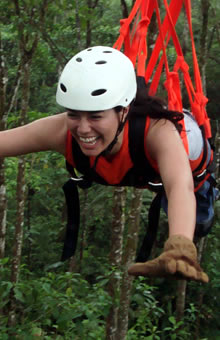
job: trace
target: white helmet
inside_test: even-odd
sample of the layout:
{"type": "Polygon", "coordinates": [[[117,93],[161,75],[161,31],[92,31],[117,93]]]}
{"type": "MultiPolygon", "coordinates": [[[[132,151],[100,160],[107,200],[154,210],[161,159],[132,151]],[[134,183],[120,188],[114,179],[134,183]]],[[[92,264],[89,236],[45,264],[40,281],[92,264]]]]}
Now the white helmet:
{"type": "Polygon", "coordinates": [[[127,107],[135,97],[137,89],[136,78],[133,65],[129,58],[127,57],[121,52],[113,48],[101,46],[95,46],[82,51],[75,55],[66,65],[60,77],[57,89],[56,98],[57,103],[62,106],[69,109],[84,111],[95,111],[111,109],[117,106],[127,107]]]}

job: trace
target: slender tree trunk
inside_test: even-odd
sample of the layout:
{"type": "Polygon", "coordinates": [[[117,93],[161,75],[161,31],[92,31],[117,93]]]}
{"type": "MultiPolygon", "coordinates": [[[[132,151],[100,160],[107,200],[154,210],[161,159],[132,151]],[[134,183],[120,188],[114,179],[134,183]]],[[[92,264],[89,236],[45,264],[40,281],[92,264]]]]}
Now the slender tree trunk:
{"type": "Polygon", "coordinates": [[[199,59],[200,63],[201,73],[203,85],[204,93],[206,93],[206,72],[207,56],[207,52],[208,52],[207,48],[208,28],[209,9],[210,7],[210,0],[201,0],[201,7],[202,23],[200,39],[200,57],[199,59]]]}
{"type": "Polygon", "coordinates": [[[181,321],[184,315],[185,305],[186,292],[187,282],[186,280],[181,280],[177,282],[176,305],[176,310],[177,320],[178,322],[181,321]]]}
{"type": "Polygon", "coordinates": [[[106,321],[106,340],[117,340],[117,326],[119,305],[120,289],[120,275],[122,256],[123,235],[124,227],[124,221],[125,217],[124,215],[125,193],[126,193],[125,188],[121,187],[117,187],[114,189],[113,204],[113,217],[112,230],[111,243],[110,260],[110,264],[113,270],[108,286],[108,292],[112,300],[112,306],[106,321]]]}
{"type": "MultiPolygon", "coordinates": [[[[25,164],[24,157],[20,157],[18,164],[17,187],[17,193],[16,197],[17,201],[17,211],[16,224],[14,244],[12,264],[11,277],[11,282],[15,285],[17,282],[19,277],[19,273],[21,258],[23,238],[24,211],[25,183],[24,175],[25,169],[25,164]]],[[[10,299],[9,318],[8,323],[10,327],[16,324],[16,300],[14,294],[14,289],[11,290],[10,299]]]]}
{"type": "Polygon", "coordinates": [[[121,0],[121,2],[122,14],[123,18],[127,18],[129,14],[128,8],[127,4],[125,0],[121,0]]]}
{"type": "MultiPolygon", "coordinates": [[[[18,162],[17,187],[16,195],[17,207],[16,220],[15,233],[13,253],[12,266],[11,277],[11,281],[14,285],[17,283],[19,276],[19,270],[21,259],[23,239],[24,212],[25,204],[26,185],[25,180],[25,157],[20,155],[18,162]]],[[[22,99],[21,116],[20,125],[24,125],[26,121],[29,100],[30,82],[30,60],[29,62],[24,58],[22,65],[22,75],[23,79],[22,86],[22,99]]],[[[12,288],[10,300],[9,326],[14,325],[16,321],[16,300],[14,296],[14,292],[12,288]]]]}
{"type": "Polygon", "coordinates": [[[15,82],[14,88],[11,97],[9,99],[9,103],[7,111],[7,115],[8,114],[14,109],[14,111],[16,111],[17,99],[18,91],[20,87],[21,79],[21,69],[20,64],[16,73],[15,82]]]}
{"type": "Polygon", "coordinates": [[[124,249],[122,261],[123,275],[121,284],[120,305],[119,303],[120,308],[119,310],[118,321],[117,340],[125,340],[128,328],[130,297],[132,286],[133,281],[134,277],[128,275],[127,270],[130,264],[134,261],[136,254],[140,216],[140,214],[142,203],[142,190],[133,188],[133,195],[130,210],[128,214],[128,224],[127,241],[124,249]]]}
{"type": "MultiPolygon", "coordinates": [[[[25,156],[20,156],[18,160],[17,187],[16,195],[17,205],[15,232],[11,273],[11,281],[13,285],[10,295],[9,316],[8,321],[8,325],[11,326],[15,325],[16,321],[16,299],[14,293],[14,287],[18,281],[19,277],[19,271],[21,259],[23,239],[24,212],[26,188],[25,183],[25,156]]],[[[33,55],[36,49],[38,42],[39,37],[36,33],[34,37],[31,35],[27,37],[24,28],[24,24],[22,16],[19,2],[17,0],[13,0],[15,10],[15,14],[21,19],[18,22],[18,29],[20,33],[19,38],[19,45],[21,56],[21,69],[22,83],[21,104],[21,108],[20,125],[24,125],[26,122],[29,102],[30,90],[30,69],[33,55]]]]}
{"type": "MultiPolygon", "coordinates": [[[[0,258],[3,258],[5,254],[5,243],[6,225],[7,203],[6,196],[5,173],[5,168],[4,159],[1,158],[0,161],[0,258]]],[[[7,117],[6,112],[6,105],[5,98],[6,84],[5,69],[5,65],[3,55],[3,49],[1,37],[1,32],[0,35],[0,130],[5,130],[6,126],[7,117]]]]}
{"type": "Polygon", "coordinates": [[[92,20],[92,14],[93,10],[97,7],[99,0],[87,0],[88,16],[88,18],[86,22],[86,47],[88,47],[92,45],[92,24],[91,26],[92,20]]]}
{"type": "MultiPolygon", "coordinates": [[[[88,47],[92,45],[92,34],[91,19],[89,18],[86,22],[86,47],[88,47]]],[[[91,15],[91,9],[89,6],[89,15],[91,15]]],[[[87,1],[90,2],[90,1],[91,0],[87,1]]]]}
{"type": "Polygon", "coordinates": [[[2,159],[0,159],[0,258],[3,258],[5,255],[5,243],[6,227],[7,207],[6,191],[5,178],[5,171],[4,160],[2,159]]]}
{"type": "Polygon", "coordinates": [[[78,49],[81,50],[82,50],[81,32],[81,26],[79,12],[79,0],[75,0],[75,5],[76,11],[75,15],[76,23],[77,39],[78,49]]]}
{"type": "MultiPolygon", "coordinates": [[[[197,311],[198,309],[197,317],[195,323],[195,330],[194,335],[195,339],[199,339],[200,325],[200,311],[203,304],[203,300],[205,292],[203,289],[199,290],[197,298],[197,311]]],[[[198,262],[200,263],[202,259],[202,255],[205,250],[205,248],[207,244],[208,239],[204,237],[200,239],[201,240],[197,243],[198,257],[198,262]]]]}
{"type": "Polygon", "coordinates": [[[218,122],[218,120],[216,121],[217,125],[216,129],[217,129],[215,141],[216,149],[216,168],[215,175],[217,180],[219,180],[220,176],[220,126],[218,122]]]}
{"type": "Polygon", "coordinates": [[[27,227],[27,231],[28,235],[27,242],[27,260],[29,265],[31,266],[31,260],[32,246],[32,242],[30,237],[31,227],[32,206],[32,199],[35,193],[34,189],[31,186],[31,184],[28,184],[27,195],[27,205],[26,203],[27,209],[27,223],[26,221],[27,227]]]}
{"type": "MultiPolygon", "coordinates": [[[[202,80],[203,88],[205,95],[206,93],[206,71],[207,55],[208,51],[207,47],[208,27],[209,10],[210,6],[210,1],[208,0],[201,0],[201,8],[202,22],[200,40],[200,58],[199,58],[202,80]]],[[[197,242],[198,256],[198,261],[200,264],[202,257],[202,255],[204,252],[207,241],[207,238],[202,238],[197,242]]],[[[199,293],[197,303],[197,307],[199,311],[203,303],[204,292],[202,289],[199,293]]],[[[200,322],[200,317],[198,312],[196,323],[195,335],[196,339],[199,334],[200,322]]]]}

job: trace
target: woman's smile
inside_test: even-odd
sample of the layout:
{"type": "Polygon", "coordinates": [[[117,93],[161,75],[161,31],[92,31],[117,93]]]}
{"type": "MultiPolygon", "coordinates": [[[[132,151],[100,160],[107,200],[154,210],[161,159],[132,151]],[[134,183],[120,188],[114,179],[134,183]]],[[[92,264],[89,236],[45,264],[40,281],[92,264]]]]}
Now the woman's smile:
{"type": "Polygon", "coordinates": [[[92,145],[95,145],[97,140],[99,137],[88,137],[84,138],[86,137],[80,137],[79,135],[79,138],[80,142],[92,145]]]}
{"type": "Polygon", "coordinates": [[[100,137],[85,137],[79,136],[77,140],[77,141],[81,148],[83,152],[87,150],[87,151],[90,150],[94,150],[95,152],[97,145],[97,143],[100,139],[100,137]]]}

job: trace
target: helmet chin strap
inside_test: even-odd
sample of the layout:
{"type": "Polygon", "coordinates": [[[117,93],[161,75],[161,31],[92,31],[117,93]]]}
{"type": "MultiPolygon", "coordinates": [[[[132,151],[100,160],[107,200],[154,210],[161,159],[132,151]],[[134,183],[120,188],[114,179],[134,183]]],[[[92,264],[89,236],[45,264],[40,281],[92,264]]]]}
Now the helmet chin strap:
{"type": "Polygon", "coordinates": [[[124,119],[125,113],[125,108],[123,108],[123,113],[121,119],[119,123],[119,125],[114,138],[111,143],[107,146],[107,148],[100,153],[95,159],[94,165],[93,165],[92,169],[95,170],[98,160],[100,156],[105,156],[109,154],[113,148],[116,143],[117,143],[119,134],[121,133],[127,120],[128,116],[128,113],[124,119]]]}

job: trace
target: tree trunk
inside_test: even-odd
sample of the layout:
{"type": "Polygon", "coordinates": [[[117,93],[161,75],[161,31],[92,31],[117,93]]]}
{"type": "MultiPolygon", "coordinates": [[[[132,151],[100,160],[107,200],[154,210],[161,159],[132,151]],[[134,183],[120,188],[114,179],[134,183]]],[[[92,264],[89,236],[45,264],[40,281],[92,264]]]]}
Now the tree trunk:
{"type": "MultiPolygon", "coordinates": [[[[5,243],[6,225],[7,203],[6,196],[5,173],[5,168],[4,159],[1,158],[0,161],[0,258],[3,258],[5,254],[5,243]]],[[[6,126],[7,117],[6,112],[6,107],[5,96],[6,88],[5,65],[3,55],[3,49],[1,37],[1,32],[0,34],[0,131],[5,130],[6,126]]]]}
{"type": "MultiPolygon", "coordinates": [[[[24,177],[25,171],[25,162],[24,157],[20,157],[18,166],[17,185],[17,193],[16,197],[17,201],[17,208],[16,225],[14,243],[13,254],[11,274],[11,282],[15,285],[18,280],[19,276],[19,270],[21,258],[23,238],[24,211],[25,195],[25,181],[24,177]]],[[[16,300],[14,295],[14,291],[12,288],[10,296],[10,304],[9,313],[8,326],[12,326],[16,324],[16,300]]]]}
{"type": "Polygon", "coordinates": [[[122,14],[123,18],[127,18],[129,15],[128,7],[126,1],[125,0],[121,0],[121,2],[122,14]]]}
{"type": "Polygon", "coordinates": [[[117,187],[114,189],[113,204],[113,215],[112,230],[111,243],[110,260],[110,264],[112,268],[112,272],[110,280],[108,286],[108,292],[112,300],[112,306],[106,321],[106,340],[117,340],[117,325],[119,305],[120,289],[120,275],[122,256],[123,235],[124,227],[124,218],[125,220],[124,211],[125,197],[126,189],[122,187],[117,187]]]}
{"type": "Polygon", "coordinates": [[[130,210],[128,214],[129,219],[128,224],[127,241],[124,249],[122,262],[123,272],[122,282],[121,283],[120,305],[118,320],[117,340],[125,340],[128,328],[128,321],[130,300],[130,296],[134,277],[128,275],[127,270],[130,264],[134,261],[136,254],[140,216],[140,214],[142,203],[142,190],[133,188],[133,195],[130,210]]]}
{"type": "Polygon", "coordinates": [[[177,284],[176,302],[176,308],[177,322],[181,321],[184,315],[185,305],[186,289],[187,285],[187,281],[185,280],[179,280],[177,284]]]}
{"type": "MultiPolygon", "coordinates": [[[[210,4],[209,0],[201,0],[201,8],[202,22],[200,40],[200,57],[199,59],[202,79],[202,83],[205,96],[206,94],[206,73],[207,49],[208,26],[208,21],[210,4]]],[[[207,238],[202,238],[197,242],[198,256],[198,261],[200,264],[202,257],[202,255],[204,252],[207,241],[207,238]]],[[[201,307],[203,303],[203,301],[204,291],[201,290],[199,293],[197,303],[197,307],[199,311],[201,307]]],[[[198,312],[196,323],[195,335],[197,336],[199,333],[200,321],[200,317],[198,312]]]]}
{"type": "Polygon", "coordinates": [[[200,59],[199,57],[201,71],[202,81],[203,85],[204,93],[206,93],[206,74],[207,54],[207,48],[208,28],[208,21],[210,4],[210,0],[201,0],[201,7],[202,23],[200,39],[200,59]]]}
{"type": "Polygon", "coordinates": [[[88,47],[92,45],[92,24],[91,26],[92,20],[92,11],[97,7],[99,0],[87,0],[88,16],[88,18],[86,22],[86,47],[88,47]]]}
{"type": "Polygon", "coordinates": [[[220,176],[220,126],[217,120],[217,129],[215,141],[216,149],[216,168],[215,175],[217,180],[219,180],[220,176]]]}
{"type": "MultiPolygon", "coordinates": [[[[20,155],[18,162],[17,186],[16,195],[17,206],[16,219],[15,234],[14,243],[12,264],[11,277],[11,281],[14,285],[17,283],[19,276],[19,270],[21,259],[23,239],[24,212],[25,204],[25,195],[26,191],[25,176],[25,157],[20,155]]],[[[28,63],[24,57],[22,65],[22,76],[23,80],[22,85],[22,99],[21,116],[20,125],[24,125],[26,121],[29,100],[30,82],[30,60],[28,63]]],[[[9,325],[10,327],[16,323],[16,302],[13,289],[11,291],[10,302],[9,325]]]]}
{"type": "Polygon", "coordinates": [[[75,0],[75,5],[76,11],[75,15],[76,23],[77,39],[78,49],[81,50],[82,50],[83,46],[82,48],[81,33],[81,26],[80,22],[79,9],[79,1],[77,0],[75,0]]]}
{"type": "MultiPolygon", "coordinates": [[[[21,259],[23,239],[24,214],[26,189],[25,182],[25,157],[20,155],[18,162],[17,185],[16,197],[17,203],[16,221],[12,263],[11,274],[11,281],[13,284],[10,294],[9,314],[8,323],[9,327],[16,324],[16,300],[13,287],[15,286],[19,278],[19,271],[21,259]]],[[[24,22],[22,16],[20,6],[18,1],[14,0],[15,13],[19,18],[18,25],[18,29],[20,33],[19,38],[19,47],[21,55],[21,68],[22,82],[21,105],[20,125],[24,125],[26,122],[29,103],[30,89],[30,70],[32,59],[38,43],[39,38],[37,33],[34,35],[27,36],[25,32],[24,22]]],[[[41,14],[45,12],[43,6],[41,9],[41,14]]]]}

